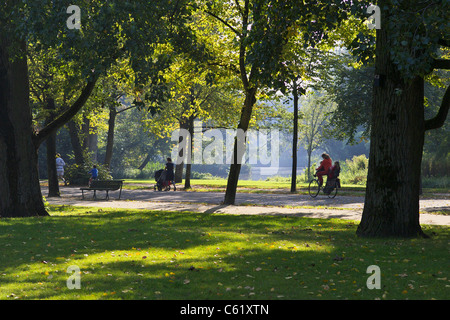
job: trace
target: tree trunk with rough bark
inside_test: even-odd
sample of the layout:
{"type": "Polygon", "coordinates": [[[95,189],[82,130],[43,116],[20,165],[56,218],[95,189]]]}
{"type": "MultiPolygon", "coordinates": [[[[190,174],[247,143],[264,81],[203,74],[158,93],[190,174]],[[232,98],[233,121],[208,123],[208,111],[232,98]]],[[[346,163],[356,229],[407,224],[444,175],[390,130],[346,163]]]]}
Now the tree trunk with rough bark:
{"type": "Polygon", "coordinates": [[[98,78],[93,74],[78,98],[71,107],[38,132],[34,132],[32,124],[32,116],[29,104],[29,87],[28,68],[26,54],[26,40],[15,38],[15,35],[7,31],[4,26],[0,24],[0,217],[15,217],[48,216],[43,201],[39,182],[38,165],[38,156],[37,151],[40,145],[53,133],[70,120],[83,106],[91,94],[98,78]],[[15,55],[12,60],[11,53],[15,55]]]}
{"type": "Polygon", "coordinates": [[[364,237],[411,237],[423,235],[419,222],[419,195],[421,164],[424,140],[424,83],[423,78],[417,77],[410,81],[404,80],[390,58],[386,31],[378,30],[377,35],[376,68],[376,74],[383,75],[381,85],[374,87],[374,96],[372,110],[371,142],[368,174],[365,203],[361,221],[357,231],[358,235],[364,237]]]}
{"type": "MultiPolygon", "coordinates": [[[[25,54],[11,61],[8,50],[13,41],[7,33],[0,28],[0,217],[9,217],[48,216],[45,209],[40,188],[37,161],[37,148],[33,141],[32,119],[29,101],[28,67],[25,54]]],[[[16,42],[22,51],[26,52],[26,45],[25,41],[16,42]]]]}

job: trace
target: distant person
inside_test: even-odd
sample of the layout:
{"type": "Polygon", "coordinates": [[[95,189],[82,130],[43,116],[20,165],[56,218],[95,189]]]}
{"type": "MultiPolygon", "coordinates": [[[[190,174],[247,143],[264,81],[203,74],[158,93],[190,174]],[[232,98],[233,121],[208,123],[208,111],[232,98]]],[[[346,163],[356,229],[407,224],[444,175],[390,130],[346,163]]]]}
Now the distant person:
{"type": "Polygon", "coordinates": [[[64,167],[66,164],[59,153],[57,153],[56,156],[56,168],[58,180],[61,179],[64,183],[64,185],[67,185],[66,181],[64,177],[64,167]]]}
{"type": "Polygon", "coordinates": [[[173,163],[171,158],[169,156],[167,159],[167,162],[165,166],[166,174],[166,180],[165,184],[166,186],[166,190],[167,190],[170,184],[170,182],[173,184],[174,188],[175,191],[176,189],[174,179],[174,163],[173,163]]]}
{"type": "Polygon", "coordinates": [[[323,183],[323,176],[326,175],[328,176],[330,168],[331,168],[332,164],[332,160],[328,154],[324,153],[321,155],[323,159],[320,163],[320,165],[316,170],[316,176],[318,177],[319,185],[320,187],[323,183]]]}
{"type": "Polygon", "coordinates": [[[93,165],[93,167],[89,172],[90,175],[91,173],[91,176],[89,180],[89,186],[91,186],[92,182],[93,181],[98,179],[98,170],[96,166],[97,165],[93,165]]]}

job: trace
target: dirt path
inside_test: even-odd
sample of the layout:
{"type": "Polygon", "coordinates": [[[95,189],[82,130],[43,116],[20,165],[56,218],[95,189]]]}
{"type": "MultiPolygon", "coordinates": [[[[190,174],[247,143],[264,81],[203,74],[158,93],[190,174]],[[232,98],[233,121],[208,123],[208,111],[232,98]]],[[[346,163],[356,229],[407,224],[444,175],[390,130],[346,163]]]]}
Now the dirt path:
{"type": "MultiPolygon", "coordinates": [[[[210,213],[247,214],[292,215],[298,216],[320,218],[334,218],[356,220],[360,220],[364,202],[364,197],[352,196],[338,196],[334,199],[330,199],[324,195],[320,195],[315,200],[306,195],[285,194],[237,193],[235,205],[231,206],[221,205],[225,194],[221,192],[192,192],[180,191],[156,192],[152,189],[122,190],[121,200],[118,200],[119,191],[110,192],[110,201],[103,200],[106,192],[97,192],[97,200],[92,199],[93,192],[89,192],[82,201],[80,188],[60,187],[61,198],[54,198],[46,199],[52,204],[59,204],[79,206],[87,206],[174,211],[190,211],[210,213]]],[[[450,200],[446,196],[445,199],[421,199],[420,204],[421,212],[430,212],[450,209],[450,200]]],[[[421,213],[421,224],[450,225],[450,216],[421,213]]],[[[47,195],[47,187],[42,187],[43,196],[47,195]]]]}

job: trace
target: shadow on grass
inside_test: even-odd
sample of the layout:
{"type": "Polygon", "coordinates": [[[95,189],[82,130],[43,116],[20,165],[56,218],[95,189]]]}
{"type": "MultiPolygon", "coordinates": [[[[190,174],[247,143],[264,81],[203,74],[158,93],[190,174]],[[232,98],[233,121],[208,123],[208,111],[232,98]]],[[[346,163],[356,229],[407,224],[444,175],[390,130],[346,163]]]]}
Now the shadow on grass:
{"type": "Polygon", "coordinates": [[[346,221],[274,216],[254,216],[92,209],[75,209],[65,206],[48,218],[0,219],[0,285],[0,299],[19,297],[26,299],[283,299],[356,299],[391,298],[444,298],[446,281],[436,280],[444,277],[447,253],[448,228],[433,228],[437,236],[432,240],[360,240],[355,236],[356,224],[346,221]],[[380,265],[383,272],[383,286],[381,290],[368,290],[366,268],[373,264],[380,265]],[[81,290],[70,290],[65,286],[69,275],[65,272],[70,265],[78,265],[81,271],[81,290]]]}

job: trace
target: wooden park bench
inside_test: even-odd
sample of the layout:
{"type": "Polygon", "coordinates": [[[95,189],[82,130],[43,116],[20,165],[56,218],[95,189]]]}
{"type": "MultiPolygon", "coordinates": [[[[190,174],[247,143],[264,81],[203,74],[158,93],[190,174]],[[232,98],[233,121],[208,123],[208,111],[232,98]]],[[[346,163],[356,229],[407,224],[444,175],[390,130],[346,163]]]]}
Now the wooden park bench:
{"type": "Polygon", "coordinates": [[[94,193],[93,198],[96,199],[96,192],[97,190],[102,191],[106,191],[106,200],[110,199],[109,198],[109,191],[113,191],[120,190],[119,196],[119,200],[120,198],[123,184],[123,180],[94,180],[89,187],[84,187],[79,189],[82,191],[82,197],[84,200],[84,191],[94,191],[94,193]]]}

